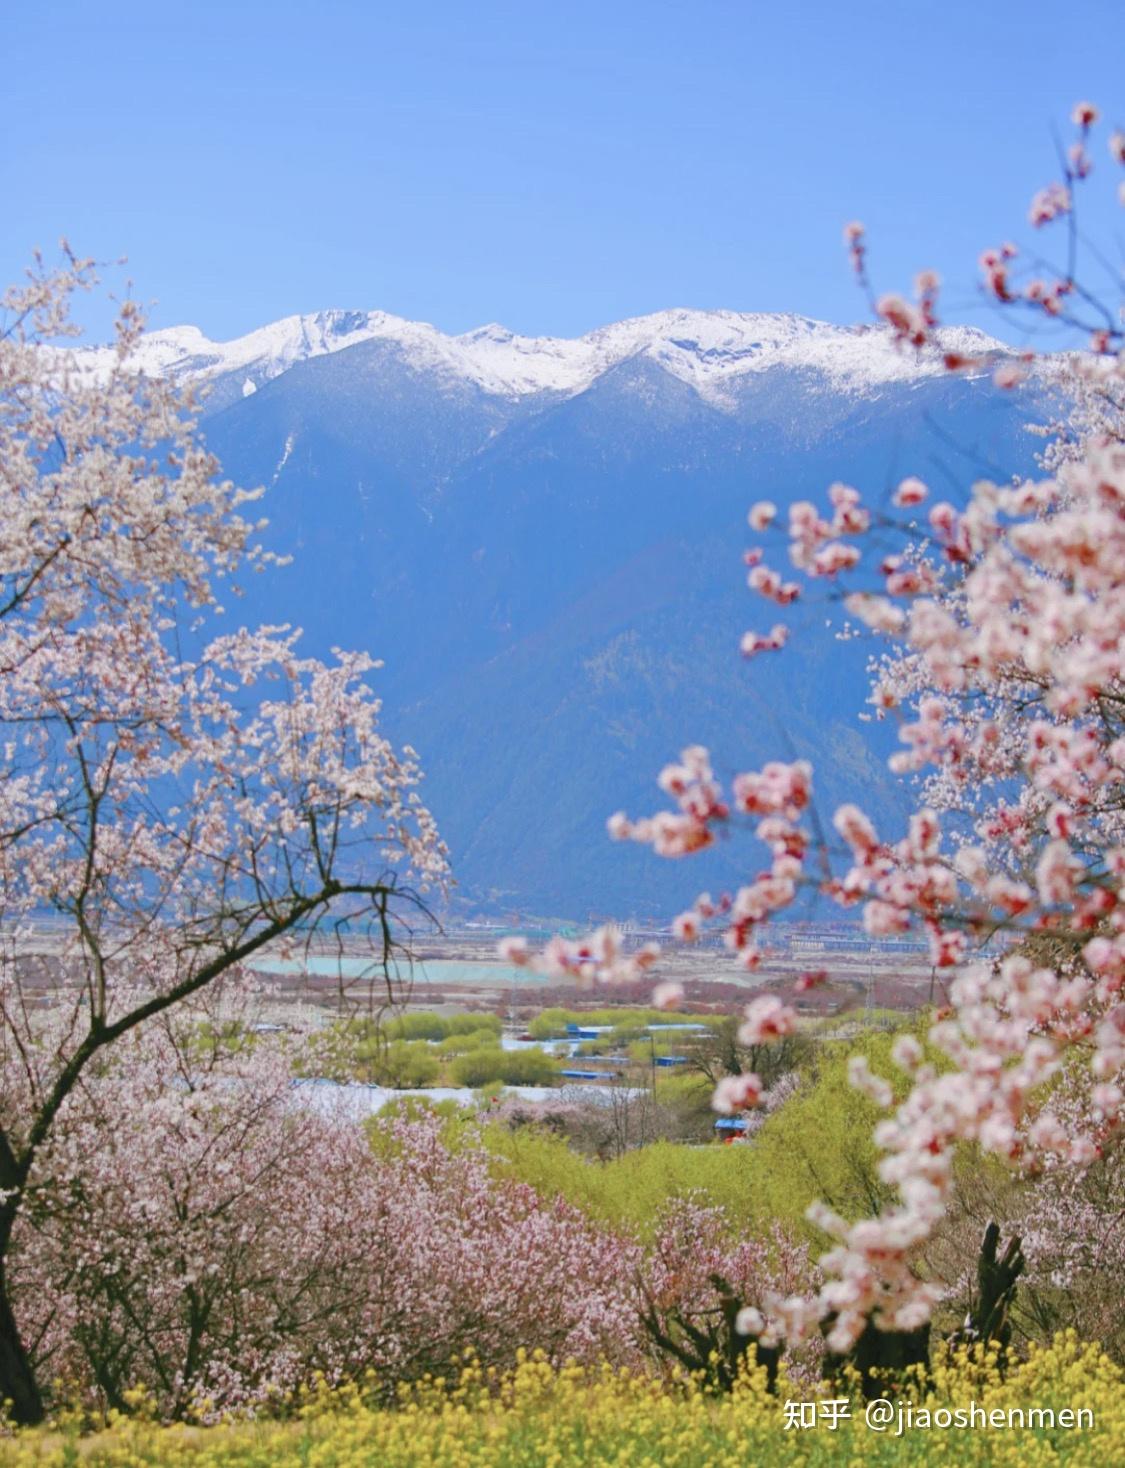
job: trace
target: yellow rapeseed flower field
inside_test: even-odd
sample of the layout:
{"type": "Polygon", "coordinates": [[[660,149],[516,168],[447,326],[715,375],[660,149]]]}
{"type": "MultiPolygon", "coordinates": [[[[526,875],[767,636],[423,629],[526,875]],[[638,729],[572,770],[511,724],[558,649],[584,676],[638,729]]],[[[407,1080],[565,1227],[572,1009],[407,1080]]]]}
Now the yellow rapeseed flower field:
{"type": "Polygon", "coordinates": [[[1104,1354],[1068,1333],[1000,1376],[995,1366],[955,1356],[939,1362],[930,1377],[888,1396],[890,1420],[881,1432],[866,1422],[863,1401],[816,1397],[783,1387],[776,1398],[766,1393],[763,1373],[750,1372],[731,1396],[715,1397],[690,1380],[665,1381],[613,1369],[555,1368],[533,1354],[505,1377],[469,1363],[455,1380],[429,1379],[400,1391],[395,1406],[379,1405],[364,1387],[319,1388],[292,1405],[284,1418],[203,1427],[158,1425],[139,1415],[112,1418],[99,1432],[83,1434],[66,1422],[0,1439],[0,1468],[344,1468],[751,1468],[911,1464],[963,1468],[1039,1468],[1059,1464],[1105,1468],[1125,1461],[1125,1376],[1104,1354]]]}

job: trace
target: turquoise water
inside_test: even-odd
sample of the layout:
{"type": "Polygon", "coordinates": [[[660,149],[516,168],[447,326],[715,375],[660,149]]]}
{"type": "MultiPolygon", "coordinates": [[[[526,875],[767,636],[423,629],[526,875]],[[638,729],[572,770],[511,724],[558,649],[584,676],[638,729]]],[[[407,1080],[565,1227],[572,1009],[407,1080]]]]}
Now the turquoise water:
{"type": "MultiPolygon", "coordinates": [[[[414,985],[431,984],[435,987],[485,987],[502,989],[514,987],[540,986],[549,982],[545,977],[512,965],[458,960],[431,959],[415,962],[412,968],[402,967],[399,977],[404,981],[412,977],[414,985]]],[[[298,958],[263,957],[254,961],[253,966],[258,972],[280,974],[308,974],[316,976],[342,976],[346,979],[379,978],[380,970],[372,959],[354,956],[312,955],[298,958]]]]}

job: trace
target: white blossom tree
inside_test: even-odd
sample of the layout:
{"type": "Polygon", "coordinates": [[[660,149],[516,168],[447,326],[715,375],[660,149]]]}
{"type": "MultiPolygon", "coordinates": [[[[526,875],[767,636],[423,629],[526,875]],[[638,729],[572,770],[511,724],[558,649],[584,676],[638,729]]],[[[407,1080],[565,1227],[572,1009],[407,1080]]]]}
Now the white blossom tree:
{"type": "Polygon", "coordinates": [[[23,286],[6,293],[0,348],[0,488],[5,526],[0,548],[0,1051],[0,1393],[22,1423],[40,1419],[44,1406],[10,1302],[5,1262],[29,1178],[68,1097],[90,1065],[118,1038],[235,969],[266,945],[303,935],[327,918],[373,923],[390,976],[399,915],[446,872],[446,852],[416,791],[421,772],[412,750],[395,751],[378,729],[379,704],[364,679],[376,665],[366,654],[338,652],[328,665],[298,654],[298,635],[284,626],[218,631],[218,590],[241,570],[266,565],[241,510],[257,497],[222,481],[179,391],[129,365],[144,321],[132,302],[120,308],[113,364],[94,375],[66,348],[72,293],[95,284],[93,266],[68,254],[59,270],[34,269],[23,286]],[[49,944],[28,939],[45,915],[52,919],[49,944]]]}

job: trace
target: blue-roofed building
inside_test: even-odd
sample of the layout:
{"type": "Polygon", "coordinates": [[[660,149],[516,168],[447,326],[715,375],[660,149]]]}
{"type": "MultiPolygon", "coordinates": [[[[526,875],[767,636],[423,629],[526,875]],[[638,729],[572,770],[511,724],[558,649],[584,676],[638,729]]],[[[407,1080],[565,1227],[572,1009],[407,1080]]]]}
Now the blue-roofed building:
{"type": "Polygon", "coordinates": [[[568,1037],[577,1040],[595,1040],[607,1034],[612,1033],[614,1027],[610,1025],[600,1026],[581,1026],[572,1022],[566,1024],[566,1032],[568,1037]]]}
{"type": "Polygon", "coordinates": [[[719,1141],[723,1143],[729,1143],[740,1140],[749,1129],[749,1120],[744,1117],[719,1117],[714,1124],[714,1130],[719,1141]]]}

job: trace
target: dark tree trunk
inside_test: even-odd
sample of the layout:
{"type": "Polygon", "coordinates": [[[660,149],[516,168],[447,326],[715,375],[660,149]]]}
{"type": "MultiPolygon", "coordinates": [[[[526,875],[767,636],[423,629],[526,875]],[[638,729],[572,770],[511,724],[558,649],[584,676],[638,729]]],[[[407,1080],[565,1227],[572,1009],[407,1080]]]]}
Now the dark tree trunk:
{"type": "MultiPolygon", "coordinates": [[[[826,1350],[822,1372],[824,1379],[838,1383],[845,1368],[852,1368],[859,1373],[863,1396],[869,1400],[886,1394],[891,1383],[911,1367],[919,1367],[928,1371],[930,1348],[930,1327],[928,1323],[911,1332],[880,1330],[869,1318],[862,1333],[851,1350],[842,1355],[826,1350]]],[[[822,1322],[822,1330],[827,1334],[836,1320],[834,1314],[822,1322]]]]}
{"type": "Polygon", "coordinates": [[[1001,1233],[999,1225],[993,1220],[986,1229],[978,1262],[978,1293],[976,1303],[970,1310],[962,1327],[950,1337],[950,1343],[955,1346],[996,1345],[1000,1370],[1004,1369],[1012,1332],[1010,1310],[1015,1298],[1017,1283],[1026,1266],[1019,1236],[1012,1236],[1002,1256],[997,1256],[1001,1233]]]}
{"type": "Polygon", "coordinates": [[[739,1333],[736,1324],[743,1302],[723,1277],[714,1273],[709,1277],[719,1296],[719,1308],[698,1315],[673,1307],[661,1312],[649,1296],[640,1316],[641,1324],[655,1345],[694,1373],[701,1373],[708,1385],[724,1392],[733,1391],[745,1357],[766,1370],[768,1391],[775,1394],[782,1346],[765,1347],[752,1336],[739,1333]]]}
{"type": "Polygon", "coordinates": [[[17,1424],[30,1426],[41,1422],[44,1416],[43,1400],[26,1350],[21,1339],[9,1301],[4,1259],[0,1258],[0,1400],[10,1403],[10,1415],[17,1424]]]}

